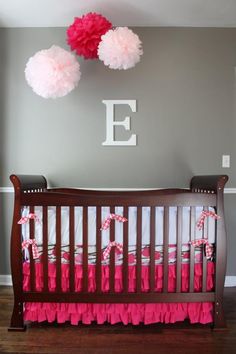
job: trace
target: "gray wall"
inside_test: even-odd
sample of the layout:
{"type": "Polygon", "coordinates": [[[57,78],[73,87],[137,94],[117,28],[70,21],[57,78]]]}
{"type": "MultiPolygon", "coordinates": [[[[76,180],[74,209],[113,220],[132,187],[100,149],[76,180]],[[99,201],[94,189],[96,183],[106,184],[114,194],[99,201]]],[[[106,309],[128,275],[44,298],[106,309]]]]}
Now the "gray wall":
{"type": "MultiPolygon", "coordinates": [[[[10,186],[8,175],[13,173],[46,174],[52,186],[111,187],[186,187],[192,174],[219,174],[226,173],[231,177],[227,187],[236,187],[235,155],[236,151],[235,134],[235,107],[236,97],[234,68],[236,64],[236,29],[174,28],[135,28],[143,43],[144,54],[141,61],[134,69],[125,71],[114,71],[107,69],[100,61],[84,61],[80,59],[82,75],[78,88],[66,97],[55,100],[45,100],[34,94],[24,80],[24,68],[29,57],[39,50],[57,44],[67,49],[64,28],[29,28],[27,29],[0,29],[0,120],[0,186],[10,186]],[[105,147],[101,145],[105,138],[105,108],[102,99],[137,99],[138,111],[132,114],[127,106],[116,110],[117,119],[124,119],[124,114],[131,115],[132,132],[138,135],[138,143],[136,147],[105,147]],[[222,154],[231,154],[231,169],[222,169],[221,163],[222,154]]],[[[10,213],[12,196],[0,194],[1,208],[5,210],[4,215],[0,220],[3,245],[0,249],[0,274],[5,274],[9,272],[7,249],[9,238],[10,213]]],[[[236,195],[226,195],[226,212],[229,236],[229,248],[228,275],[236,275],[233,246],[235,250],[235,213],[236,195]]],[[[130,135],[121,128],[117,128],[117,137],[125,139],[130,135]]]]}

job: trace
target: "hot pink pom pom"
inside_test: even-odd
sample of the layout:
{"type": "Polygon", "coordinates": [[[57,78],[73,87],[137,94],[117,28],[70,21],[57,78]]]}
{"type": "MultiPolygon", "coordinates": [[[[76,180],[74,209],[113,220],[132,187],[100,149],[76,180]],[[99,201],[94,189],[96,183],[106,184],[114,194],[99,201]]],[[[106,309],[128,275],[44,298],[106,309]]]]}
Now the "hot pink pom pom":
{"type": "Polygon", "coordinates": [[[107,32],[102,36],[101,41],[98,47],[98,53],[99,59],[103,61],[105,65],[112,69],[128,69],[134,67],[136,63],[140,62],[140,57],[143,53],[141,46],[141,42],[138,36],[131,30],[126,27],[119,27],[113,30],[112,29],[107,32]]]}
{"type": "Polygon", "coordinates": [[[80,79],[81,74],[80,71],[80,66],[73,54],[57,46],[53,45],[51,48],[37,52],[34,56],[30,58],[26,65],[25,72],[25,77],[28,83],[32,88],[35,93],[45,98],[55,98],[65,96],[76,87],[80,79]]]}
{"type": "Polygon", "coordinates": [[[75,18],[74,22],[67,30],[67,42],[70,46],[72,50],[75,50],[78,55],[82,56],[86,59],[94,59],[98,57],[97,52],[98,45],[101,39],[101,36],[107,32],[112,26],[112,25],[106,18],[99,14],[95,13],[89,13],[84,15],[80,18],[75,18]]]}

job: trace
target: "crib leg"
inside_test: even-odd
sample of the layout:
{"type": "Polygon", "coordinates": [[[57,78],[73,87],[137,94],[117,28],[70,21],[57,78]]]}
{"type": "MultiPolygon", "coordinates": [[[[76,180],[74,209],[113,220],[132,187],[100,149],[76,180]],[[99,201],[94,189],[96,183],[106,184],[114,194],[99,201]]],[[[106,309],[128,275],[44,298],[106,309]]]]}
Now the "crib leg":
{"type": "Polygon", "coordinates": [[[26,326],[24,325],[23,314],[23,303],[21,302],[15,301],[14,304],[13,312],[12,314],[10,328],[9,326],[8,331],[24,331],[26,330],[26,326]]]}
{"type": "Polygon", "coordinates": [[[227,325],[225,319],[223,307],[223,299],[216,301],[214,307],[214,319],[213,330],[218,331],[227,329],[227,325]]]}

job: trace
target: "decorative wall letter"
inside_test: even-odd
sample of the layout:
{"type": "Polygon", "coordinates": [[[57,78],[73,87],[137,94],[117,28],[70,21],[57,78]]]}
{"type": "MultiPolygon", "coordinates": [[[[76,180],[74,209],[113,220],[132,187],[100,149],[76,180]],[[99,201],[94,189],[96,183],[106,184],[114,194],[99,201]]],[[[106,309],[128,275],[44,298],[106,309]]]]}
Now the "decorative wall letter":
{"type": "Polygon", "coordinates": [[[114,121],[114,109],[115,105],[120,104],[122,104],[129,105],[132,111],[132,112],[136,112],[136,100],[105,100],[101,101],[106,105],[106,139],[102,144],[102,145],[111,146],[136,146],[136,134],[132,134],[129,140],[123,141],[118,141],[114,140],[114,127],[116,126],[123,125],[125,129],[126,130],[130,130],[130,117],[128,116],[122,121],[114,121]]]}

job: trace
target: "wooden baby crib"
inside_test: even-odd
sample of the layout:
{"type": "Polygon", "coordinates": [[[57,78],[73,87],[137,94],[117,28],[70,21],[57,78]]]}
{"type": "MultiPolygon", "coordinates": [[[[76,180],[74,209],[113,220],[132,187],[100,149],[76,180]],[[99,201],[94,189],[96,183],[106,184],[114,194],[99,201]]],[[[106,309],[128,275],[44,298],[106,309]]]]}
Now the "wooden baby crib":
{"type": "MultiPolygon", "coordinates": [[[[38,316],[43,315],[40,320],[46,320],[44,306],[56,305],[71,306],[77,304],[91,304],[89,311],[95,311],[95,304],[111,304],[125,308],[134,304],[145,307],[149,304],[171,306],[182,304],[187,309],[190,304],[212,304],[212,323],[215,329],[225,327],[223,307],[223,294],[226,266],[226,238],[223,197],[224,187],[228,179],[227,175],[217,176],[196,176],[192,178],[189,189],[170,189],[120,192],[110,191],[96,191],[67,188],[47,189],[47,182],[44,176],[12,175],[10,178],[14,186],[15,198],[11,242],[11,263],[14,297],[14,306],[9,330],[24,330],[27,311],[32,315],[31,304],[39,304],[38,316]],[[101,228],[105,207],[109,209],[109,214],[114,215],[119,206],[123,212],[120,216],[128,221],[122,223],[122,260],[120,265],[116,264],[116,247],[109,247],[109,262],[104,263],[104,248],[101,228]],[[200,263],[196,264],[195,248],[197,215],[196,210],[200,207],[205,211],[213,210],[221,219],[214,221],[214,242],[210,261],[206,256],[206,245],[198,245],[200,249],[199,254],[200,263]],[[28,209],[28,215],[34,215],[35,219],[25,216],[28,221],[28,259],[22,250],[22,226],[19,222],[24,208],[28,209]],[[92,207],[95,214],[95,239],[93,257],[94,263],[90,265],[89,242],[89,214],[92,207]],[[68,223],[67,225],[68,241],[66,256],[67,264],[62,257],[62,216],[66,207],[68,223]],[[129,261],[130,253],[131,225],[131,208],[135,213],[135,261],[131,266],[129,261]],[[49,210],[53,209],[55,213],[55,220],[53,254],[49,254],[49,210]],[[81,212],[81,243],[78,247],[82,252],[76,256],[75,250],[76,244],[77,213],[79,207],[81,212]],[[36,221],[41,227],[42,237],[38,244],[41,256],[34,260],[33,243],[36,239],[36,221]],[[148,211],[149,238],[148,245],[143,246],[143,239],[144,210],[148,211]],[[174,262],[170,265],[169,256],[170,240],[173,227],[175,231],[174,262]],[[156,247],[156,235],[159,231],[155,220],[161,216],[163,244],[156,247]],[[187,250],[183,252],[183,226],[187,228],[189,236],[187,250]],[[147,264],[143,265],[143,254],[148,250],[147,264]],[[187,269],[188,277],[183,279],[183,268],[187,269]],[[170,225],[170,216],[173,211],[176,216],[170,225]],[[121,281],[117,288],[117,275],[119,271],[121,281]],[[39,221],[35,211],[40,208],[41,212],[39,221]],[[49,275],[53,268],[54,286],[49,275]],[[183,254],[187,255],[187,263],[183,264],[183,254]],[[200,269],[196,287],[196,269],[200,269]],[[65,286],[62,280],[65,272],[67,277],[65,286]],[[188,212],[187,225],[183,213],[188,212]],[[148,279],[143,278],[145,271],[148,275],[148,279]],[[161,260],[158,265],[158,255],[161,254],[161,260]],[[214,283],[208,285],[211,276],[214,283]],[[129,278],[132,270],[134,279],[129,278]],[[80,271],[79,283],[76,277],[80,271]],[[169,278],[172,272],[174,280],[169,278]],[[157,273],[162,274],[157,280],[157,273]],[[77,264],[78,255],[81,262],[77,264]],[[160,252],[155,251],[160,247],[160,252]]],[[[110,219],[108,236],[110,245],[115,245],[117,230],[115,222],[110,219]]],[[[209,225],[208,221],[202,225],[202,238],[206,238],[209,225]]],[[[156,319],[152,322],[174,322],[170,320],[162,320],[166,315],[162,313],[162,318],[157,319],[156,314],[152,314],[156,319]]],[[[53,314],[50,321],[57,320],[59,314],[53,314]]],[[[100,323],[94,312],[91,319],[100,323]]],[[[75,313],[76,323],[82,319],[75,313]]],[[[141,313],[137,324],[143,321],[141,313]]],[[[102,323],[108,318],[105,313],[102,323]]],[[[64,319],[69,320],[68,313],[64,319]]],[[[29,317],[33,320],[38,320],[38,318],[29,317]]]]}

